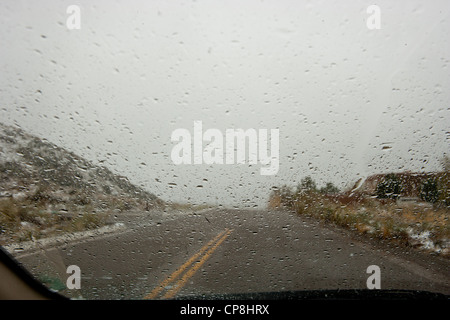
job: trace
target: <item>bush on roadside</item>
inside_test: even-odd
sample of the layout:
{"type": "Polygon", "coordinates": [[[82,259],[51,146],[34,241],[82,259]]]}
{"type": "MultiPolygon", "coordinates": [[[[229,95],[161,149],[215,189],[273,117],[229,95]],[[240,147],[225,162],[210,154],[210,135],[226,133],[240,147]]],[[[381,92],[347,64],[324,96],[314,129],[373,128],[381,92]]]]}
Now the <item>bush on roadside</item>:
{"type": "MultiPolygon", "coordinates": [[[[450,234],[449,212],[448,208],[430,207],[424,207],[419,204],[405,207],[397,205],[395,198],[401,188],[398,183],[399,181],[391,176],[379,190],[386,198],[371,197],[358,192],[347,192],[336,194],[324,194],[314,189],[301,189],[295,193],[291,188],[285,186],[272,192],[269,202],[271,209],[288,209],[302,215],[307,215],[338,226],[357,231],[361,234],[365,234],[373,238],[391,240],[403,245],[409,245],[420,246],[424,244],[411,237],[425,232],[434,244],[435,248],[445,255],[448,254],[448,241],[450,234]]],[[[435,188],[429,187],[429,196],[434,195],[435,188]]]]}

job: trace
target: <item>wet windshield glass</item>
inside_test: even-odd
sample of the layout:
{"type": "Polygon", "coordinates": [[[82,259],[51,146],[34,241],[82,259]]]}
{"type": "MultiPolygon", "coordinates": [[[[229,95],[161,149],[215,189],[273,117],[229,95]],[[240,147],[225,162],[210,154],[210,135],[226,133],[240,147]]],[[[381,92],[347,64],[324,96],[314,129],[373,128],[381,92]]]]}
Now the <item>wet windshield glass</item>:
{"type": "Polygon", "coordinates": [[[450,202],[449,105],[450,9],[446,1],[378,1],[376,6],[366,1],[78,1],[72,5],[64,1],[1,1],[0,10],[0,245],[47,287],[68,297],[87,299],[167,299],[185,296],[342,289],[399,289],[449,293],[449,210],[450,202]]]}

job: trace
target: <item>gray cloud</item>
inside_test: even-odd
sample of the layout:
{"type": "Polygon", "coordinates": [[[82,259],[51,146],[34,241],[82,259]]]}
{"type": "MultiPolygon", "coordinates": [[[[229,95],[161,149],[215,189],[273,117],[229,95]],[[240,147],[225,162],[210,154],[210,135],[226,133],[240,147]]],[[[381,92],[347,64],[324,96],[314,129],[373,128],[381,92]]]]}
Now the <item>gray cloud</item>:
{"type": "Polygon", "coordinates": [[[380,1],[382,29],[369,31],[366,26],[368,1],[274,1],[78,1],[81,11],[81,30],[68,30],[65,24],[68,1],[2,1],[0,5],[0,63],[0,120],[7,124],[14,124],[97,162],[101,162],[166,200],[184,200],[214,202],[230,205],[264,205],[272,185],[295,184],[303,176],[310,175],[321,184],[329,180],[342,187],[360,177],[380,172],[406,170],[438,170],[440,158],[449,150],[449,41],[446,32],[450,30],[449,7],[445,1],[380,1]],[[179,127],[193,131],[194,120],[201,120],[206,128],[228,129],[239,128],[278,128],[280,132],[280,170],[276,176],[260,176],[258,166],[228,166],[224,165],[176,166],[171,162],[171,132],[179,127]]]}

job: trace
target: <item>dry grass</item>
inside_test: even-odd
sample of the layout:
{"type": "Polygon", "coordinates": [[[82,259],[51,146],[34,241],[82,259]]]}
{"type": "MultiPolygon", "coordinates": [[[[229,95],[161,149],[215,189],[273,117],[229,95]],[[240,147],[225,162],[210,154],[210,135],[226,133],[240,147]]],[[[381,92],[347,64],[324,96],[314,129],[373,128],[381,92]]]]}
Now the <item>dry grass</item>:
{"type": "Polygon", "coordinates": [[[0,199],[0,245],[4,245],[12,243],[42,238],[67,232],[74,232],[98,228],[106,224],[108,215],[107,213],[94,213],[87,210],[90,208],[82,207],[70,214],[62,214],[50,211],[46,206],[27,200],[17,200],[10,198],[8,199],[0,199]]]}
{"type": "MultiPolygon", "coordinates": [[[[351,194],[325,195],[314,192],[295,193],[289,208],[299,214],[304,214],[372,237],[394,241],[403,245],[425,248],[425,244],[417,240],[416,235],[426,234],[433,246],[426,248],[444,256],[449,256],[448,244],[450,237],[450,226],[449,222],[450,212],[449,208],[434,208],[417,204],[409,206],[401,206],[391,199],[383,200],[367,197],[362,194],[355,193],[351,194]]],[[[279,194],[273,196],[269,204],[272,209],[281,207],[282,200],[279,194]]]]}
{"type": "Polygon", "coordinates": [[[157,208],[162,208],[165,204],[159,199],[148,200],[137,197],[132,197],[126,194],[121,195],[103,194],[92,192],[83,192],[73,189],[57,189],[51,185],[41,185],[36,188],[28,190],[20,197],[0,198],[0,245],[43,238],[64,233],[83,231],[98,228],[107,224],[108,217],[112,214],[134,210],[142,212],[157,208]]]}
{"type": "Polygon", "coordinates": [[[95,229],[106,225],[110,215],[131,210],[141,211],[148,211],[155,208],[162,208],[165,204],[158,199],[152,201],[139,198],[135,198],[125,195],[113,195],[93,193],[82,193],[75,190],[64,193],[53,192],[51,187],[40,187],[19,198],[0,198],[0,245],[6,245],[11,243],[43,238],[61,234],[95,229]]]}

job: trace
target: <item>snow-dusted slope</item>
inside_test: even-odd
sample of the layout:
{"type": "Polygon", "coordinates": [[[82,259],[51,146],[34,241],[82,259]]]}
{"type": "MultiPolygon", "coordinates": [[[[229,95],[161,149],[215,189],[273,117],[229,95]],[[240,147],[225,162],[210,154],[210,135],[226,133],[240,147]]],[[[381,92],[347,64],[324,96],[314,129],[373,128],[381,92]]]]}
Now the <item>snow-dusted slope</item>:
{"type": "Polygon", "coordinates": [[[156,196],[133,184],[125,177],[116,175],[106,168],[97,166],[77,155],[51,143],[29,134],[20,129],[5,125],[0,123],[0,197],[10,196],[17,198],[30,196],[41,190],[45,190],[45,195],[62,201],[77,202],[103,200],[114,197],[126,198],[153,203],[161,202],[156,196]]]}

